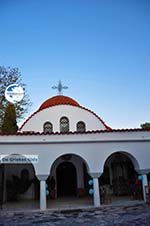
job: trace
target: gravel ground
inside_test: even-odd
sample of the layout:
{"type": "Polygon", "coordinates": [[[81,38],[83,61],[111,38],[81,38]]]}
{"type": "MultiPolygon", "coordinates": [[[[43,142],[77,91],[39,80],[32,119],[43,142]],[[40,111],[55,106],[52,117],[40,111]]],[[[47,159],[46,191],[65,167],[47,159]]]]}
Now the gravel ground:
{"type": "Polygon", "coordinates": [[[20,211],[21,212],[3,211],[3,209],[0,213],[0,226],[58,226],[80,226],[78,225],[85,226],[130,226],[150,226],[150,206],[143,204],[138,205],[130,206],[103,206],[99,208],[94,208],[67,210],[51,211],[53,210],[39,211],[24,211],[26,212],[20,211]]]}

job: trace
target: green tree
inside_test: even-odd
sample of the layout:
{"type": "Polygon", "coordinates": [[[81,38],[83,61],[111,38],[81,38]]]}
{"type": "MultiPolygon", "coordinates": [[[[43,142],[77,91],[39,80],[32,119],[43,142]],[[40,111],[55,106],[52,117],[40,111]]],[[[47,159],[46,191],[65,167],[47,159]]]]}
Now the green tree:
{"type": "Polygon", "coordinates": [[[142,129],[150,129],[150,123],[148,122],[146,122],[140,125],[142,129]]]}
{"type": "MultiPolygon", "coordinates": [[[[8,102],[5,97],[5,91],[7,87],[8,86],[14,83],[16,83],[20,85],[25,89],[26,85],[22,82],[21,73],[20,73],[18,68],[12,68],[8,67],[0,66],[0,131],[1,129],[2,122],[5,112],[8,102]]],[[[29,105],[30,106],[31,106],[31,102],[27,93],[25,91],[25,95],[21,102],[15,104],[16,113],[17,121],[24,118],[25,113],[27,113],[29,105]]]]}
{"type": "Polygon", "coordinates": [[[7,105],[5,113],[2,123],[1,132],[5,134],[12,134],[17,132],[18,128],[16,120],[16,113],[15,106],[12,104],[8,104],[8,107],[7,105]]]}

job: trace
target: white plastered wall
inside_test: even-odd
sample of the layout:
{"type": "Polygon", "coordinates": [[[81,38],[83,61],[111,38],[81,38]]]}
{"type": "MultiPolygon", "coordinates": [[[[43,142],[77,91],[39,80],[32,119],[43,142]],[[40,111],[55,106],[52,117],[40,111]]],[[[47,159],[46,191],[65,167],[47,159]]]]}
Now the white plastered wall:
{"type": "Polygon", "coordinates": [[[49,135],[30,135],[4,136],[0,136],[0,154],[4,154],[11,155],[9,154],[32,155],[38,155],[39,159],[39,162],[34,164],[36,175],[48,175],[54,162],[60,157],[65,154],[74,154],[82,158],[87,164],[88,172],[92,173],[94,172],[98,172],[102,173],[104,165],[108,157],[112,154],[116,152],[122,152],[127,154],[131,159],[136,169],[150,169],[150,131],[142,131],[136,132],[109,132],[103,133],[89,134],[49,135]]]}
{"type": "Polygon", "coordinates": [[[77,130],[76,129],[77,122],[82,121],[86,124],[86,131],[97,130],[101,130],[106,129],[102,122],[92,113],[87,110],[81,108],[76,106],[66,105],[57,105],[45,109],[39,112],[38,112],[29,119],[22,128],[21,131],[28,131],[43,132],[43,125],[46,121],[50,121],[53,125],[53,132],[60,132],[60,118],[64,116],[68,118],[69,120],[69,130],[73,132],[77,130]]]}
{"type": "Polygon", "coordinates": [[[0,136],[0,154],[12,154],[17,153],[21,155],[34,154],[39,156],[39,163],[34,164],[35,170],[37,175],[49,175],[52,166],[56,159],[65,154],[74,154],[82,158],[86,162],[89,173],[98,172],[102,173],[104,165],[108,157],[112,154],[116,152],[120,152],[127,153],[132,159],[136,169],[150,169],[150,132],[135,132],[117,133],[112,132],[112,133],[89,134],[71,135],[53,135],[19,136],[0,136]]]}

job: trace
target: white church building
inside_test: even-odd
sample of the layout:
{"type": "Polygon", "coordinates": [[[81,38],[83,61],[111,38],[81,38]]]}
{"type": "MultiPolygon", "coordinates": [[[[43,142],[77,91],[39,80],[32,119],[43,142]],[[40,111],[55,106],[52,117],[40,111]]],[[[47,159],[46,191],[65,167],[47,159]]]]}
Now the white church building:
{"type": "Polygon", "coordinates": [[[47,200],[58,199],[64,197],[76,197],[81,198],[91,196],[93,200],[93,206],[100,206],[102,203],[102,194],[100,194],[100,186],[109,185],[112,191],[111,195],[119,197],[130,196],[133,188],[136,183],[136,179],[140,179],[139,186],[141,186],[142,198],[146,201],[145,187],[148,183],[150,168],[150,131],[141,129],[113,129],[106,125],[102,119],[92,111],[82,106],[75,100],[67,96],[61,95],[57,95],[46,100],[22,125],[17,134],[11,135],[0,135],[0,155],[5,157],[5,164],[1,158],[0,171],[0,200],[4,203],[11,201],[26,199],[39,200],[39,207],[43,210],[47,208],[47,200]],[[38,161],[30,163],[14,163],[12,159],[22,158],[23,160],[27,156],[37,156],[38,161]],[[7,165],[6,159],[13,162],[7,165]],[[88,183],[92,180],[94,185],[88,183]]]}

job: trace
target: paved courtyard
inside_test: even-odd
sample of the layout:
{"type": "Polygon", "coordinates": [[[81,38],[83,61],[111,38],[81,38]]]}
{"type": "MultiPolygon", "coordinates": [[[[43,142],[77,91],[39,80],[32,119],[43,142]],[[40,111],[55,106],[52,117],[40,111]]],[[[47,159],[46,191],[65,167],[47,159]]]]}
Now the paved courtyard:
{"type": "Polygon", "coordinates": [[[11,211],[1,210],[0,215],[0,226],[58,226],[103,226],[136,226],[134,225],[143,226],[150,226],[150,206],[142,203],[136,204],[137,203],[130,205],[122,205],[110,206],[106,205],[99,208],[90,208],[92,207],[82,209],[58,210],[60,211],[53,210],[39,211],[35,210],[29,211],[17,211],[13,212],[11,211]]]}

